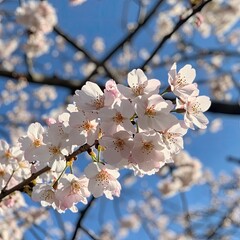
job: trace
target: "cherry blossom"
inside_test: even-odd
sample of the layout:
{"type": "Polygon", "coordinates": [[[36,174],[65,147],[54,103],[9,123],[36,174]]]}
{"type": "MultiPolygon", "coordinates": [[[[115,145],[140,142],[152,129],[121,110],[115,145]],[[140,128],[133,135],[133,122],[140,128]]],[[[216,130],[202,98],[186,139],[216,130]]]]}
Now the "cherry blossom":
{"type": "Polygon", "coordinates": [[[170,85],[171,89],[172,92],[177,96],[184,99],[190,95],[195,96],[199,95],[199,91],[196,83],[192,83],[195,78],[196,74],[195,68],[194,70],[191,65],[187,64],[177,72],[177,66],[175,62],[169,71],[168,76],[169,76],[168,81],[170,85]]]}
{"type": "Polygon", "coordinates": [[[166,151],[161,135],[159,133],[151,131],[152,132],[143,132],[137,133],[134,139],[134,145],[132,151],[132,157],[139,167],[141,169],[145,172],[154,171],[156,171],[163,166],[170,157],[168,151],[166,151]]]}
{"type": "Polygon", "coordinates": [[[56,203],[58,206],[58,201],[56,198],[55,193],[55,189],[51,186],[47,184],[37,184],[37,185],[33,187],[32,195],[32,199],[35,201],[36,201],[40,202],[42,206],[51,206],[55,208],[56,208],[56,203]]]}
{"type": "Polygon", "coordinates": [[[90,145],[94,143],[97,138],[98,140],[98,123],[99,122],[94,119],[92,120],[87,118],[86,113],[82,111],[78,111],[80,112],[75,112],[71,113],[69,120],[69,124],[71,128],[70,132],[71,138],[70,143],[75,144],[82,145],[87,142],[90,145]]]}
{"type": "Polygon", "coordinates": [[[210,99],[205,96],[197,96],[198,92],[197,85],[192,84],[195,77],[195,70],[188,64],[176,74],[176,65],[173,65],[169,75],[174,81],[170,83],[173,91],[179,98],[174,101],[165,100],[159,93],[160,81],[155,79],[148,80],[146,76],[141,69],[135,69],[128,74],[128,81],[130,88],[118,84],[113,80],[107,81],[103,91],[96,83],[88,82],[73,96],[73,103],[68,105],[67,112],[57,113],[55,118],[46,116],[44,118],[48,126],[44,128],[40,123],[34,122],[28,127],[27,134],[19,139],[15,146],[10,146],[5,140],[0,140],[0,189],[9,188],[28,178],[33,174],[45,168],[48,170],[35,179],[33,188],[28,188],[27,192],[34,201],[39,201],[44,206],[51,206],[59,212],[64,212],[69,209],[75,213],[77,210],[76,204],[80,202],[86,205],[87,199],[91,194],[96,198],[104,195],[109,199],[120,196],[121,186],[117,179],[120,175],[119,170],[126,168],[132,170],[134,174],[139,176],[156,174],[163,166],[166,170],[169,163],[176,162],[178,169],[174,169],[172,177],[175,184],[170,187],[168,179],[158,186],[164,195],[169,196],[179,190],[184,191],[198,180],[201,175],[201,165],[193,161],[180,164],[176,157],[184,147],[183,137],[187,132],[188,128],[194,129],[194,125],[202,129],[206,128],[208,121],[203,113],[210,107],[210,99]],[[92,161],[84,170],[85,175],[80,177],[73,174],[78,155],[83,152],[88,152],[92,161]],[[179,77],[188,78],[185,85],[178,85],[174,82],[179,77]],[[184,121],[177,118],[180,113],[184,113],[184,121]],[[188,88],[191,84],[195,87],[192,92],[188,88]]]}
{"type": "Polygon", "coordinates": [[[73,6],[80,5],[87,1],[88,0],[69,0],[70,4],[73,6]]]}
{"type": "Polygon", "coordinates": [[[115,196],[119,197],[120,196],[121,186],[117,179],[120,175],[117,169],[108,164],[97,163],[95,162],[90,164],[85,168],[84,172],[89,180],[88,188],[89,190],[93,195],[96,198],[101,196],[104,194],[108,199],[112,200],[114,195],[115,196]]]}
{"type": "Polygon", "coordinates": [[[89,180],[84,176],[77,178],[75,175],[71,174],[65,174],[61,179],[58,184],[61,185],[61,188],[57,190],[55,195],[58,200],[58,208],[64,211],[67,209],[72,209],[76,213],[77,209],[75,206],[76,203],[81,202],[85,204],[87,204],[87,197],[91,196],[90,195],[90,192],[88,190],[88,184],[89,180]]]}
{"type": "Polygon", "coordinates": [[[99,117],[100,117],[102,121],[101,124],[101,129],[104,134],[112,134],[121,130],[125,130],[134,133],[135,129],[133,125],[130,120],[134,115],[135,111],[133,106],[127,99],[124,99],[120,102],[116,102],[112,108],[102,108],[99,113],[99,117]]]}
{"type": "Polygon", "coordinates": [[[177,154],[180,150],[184,148],[183,143],[183,139],[182,137],[186,134],[188,129],[181,124],[181,123],[177,123],[172,126],[164,131],[160,132],[162,133],[163,141],[166,145],[166,146],[172,154],[177,154]]]}
{"type": "Polygon", "coordinates": [[[44,129],[40,123],[36,122],[37,123],[32,123],[28,128],[27,135],[23,137],[19,138],[19,142],[21,145],[21,150],[25,151],[24,152],[25,159],[29,161],[32,161],[33,159],[35,149],[43,145],[45,145],[43,141],[43,137],[44,129]]]}
{"type": "Polygon", "coordinates": [[[176,117],[169,112],[174,108],[174,107],[171,101],[165,100],[159,95],[155,94],[151,96],[147,95],[141,98],[136,99],[135,102],[136,112],[139,118],[138,119],[138,126],[142,129],[148,129],[146,130],[154,129],[158,131],[164,130],[171,126],[173,124],[172,123],[176,122],[176,117]]]}
{"type": "Polygon", "coordinates": [[[189,96],[186,100],[186,102],[182,102],[181,100],[177,100],[177,109],[182,109],[186,110],[185,114],[184,115],[184,120],[187,127],[194,129],[194,125],[201,129],[205,129],[207,127],[208,121],[207,117],[202,113],[208,110],[211,104],[210,98],[206,96],[189,96]]]}
{"type": "Polygon", "coordinates": [[[146,76],[142,70],[140,69],[134,69],[128,74],[128,78],[127,80],[130,87],[125,87],[124,85],[118,84],[118,89],[123,96],[130,99],[133,99],[139,96],[141,96],[145,94],[157,94],[159,91],[160,85],[160,81],[156,79],[152,79],[148,80],[146,76]]]}
{"type": "MultiPolygon", "coordinates": [[[[77,107],[82,110],[90,111],[94,110],[98,110],[104,107],[106,103],[105,102],[105,98],[104,94],[100,88],[96,83],[93,83],[88,81],[82,88],[81,90],[78,90],[74,93],[77,95],[74,95],[73,100],[76,104],[77,107]]],[[[114,99],[112,98],[111,104],[112,103],[114,99]]]]}
{"type": "Polygon", "coordinates": [[[104,148],[102,154],[105,161],[113,166],[119,167],[125,165],[128,158],[129,158],[133,145],[133,140],[130,134],[126,131],[120,131],[115,133],[111,136],[103,136],[99,141],[99,142],[104,148]]]}
{"type": "Polygon", "coordinates": [[[27,1],[29,2],[24,2],[21,6],[17,8],[16,13],[17,22],[24,25],[26,27],[33,32],[40,31],[44,33],[48,33],[51,32],[54,26],[57,22],[57,18],[55,10],[47,1],[43,1],[39,2],[35,1],[27,1]]]}

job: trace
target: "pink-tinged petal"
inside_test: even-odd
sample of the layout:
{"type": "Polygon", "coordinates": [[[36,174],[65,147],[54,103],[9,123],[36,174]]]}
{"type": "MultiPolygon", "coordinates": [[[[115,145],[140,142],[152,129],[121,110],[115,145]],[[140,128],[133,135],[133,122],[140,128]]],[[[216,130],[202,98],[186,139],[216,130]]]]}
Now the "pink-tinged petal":
{"type": "Polygon", "coordinates": [[[206,116],[201,112],[192,116],[192,121],[198,128],[202,129],[206,129],[207,126],[206,126],[209,122],[206,116]]]}
{"type": "Polygon", "coordinates": [[[98,183],[96,180],[90,180],[89,183],[88,188],[89,190],[95,198],[97,198],[103,195],[104,187],[103,185],[99,184],[98,183]]]}
{"type": "Polygon", "coordinates": [[[103,95],[103,93],[100,87],[95,83],[89,81],[88,80],[84,86],[83,86],[81,90],[86,94],[89,96],[93,97],[94,98],[99,95],[103,95]]]}
{"type": "Polygon", "coordinates": [[[101,171],[99,167],[96,163],[91,163],[85,168],[84,172],[87,178],[91,179],[92,178],[93,178],[101,171]]]}
{"type": "Polygon", "coordinates": [[[120,84],[118,84],[117,87],[119,92],[125,97],[129,99],[131,99],[135,97],[133,93],[131,88],[125,86],[120,84]]]}
{"type": "Polygon", "coordinates": [[[210,98],[206,96],[200,96],[198,97],[197,98],[197,102],[198,102],[200,103],[201,111],[204,112],[208,110],[211,104],[210,98]]]}
{"type": "Polygon", "coordinates": [[[69,120],[69,125],[73,127],[80,125],[86,120],[85,115],[84,116],[83,112],[75,112],[71,113],[69,120]]]}
{"type": "Polygon", "coordinates": [[[147,85],[145,89],[145,91],[148,95],[148,93],[154,94],[158,94],[159,92],[160,86],[161,84],[159,80],[155,79],[151,79],[147,81],[147,85]]]}
{"type": "Polygon", "coordinates": [[[141,69],[137,69],[132,70],[129,74],[128,72],[128,85],[132,88],[138,86],[140,84],[145,84],[146,80],[147,82],[147,78],[146,76],[141,69]]]}
{"type": "Polygon", "coordinates": [[[44,129],[41,125],[41,124],[37,122],[35,123],[30,124],[29,129],[28,127],[28,132],[27,132],[29,137],[33,140],[36,139],[42,139],[42,134],[44,133],[44,129]]]}
{"type": "Polygon", "coordinates": [[[169,72],[168,73],[168,79],[169,85],[173,86],[171,85],[173,85],[176,78],[177,73],[176,70],[177,68],[176,63],[174,63],[171,68],[169,72]]]}
{"type": "Polygon", "coordinates": [[[182,68],[180,69],[178,73],[186,79],[186,84],[191,84],[195,78],[196,76],[196,72],[194,68],[191,68],[193,67],[189,64],[186,65],[182,68]]]}

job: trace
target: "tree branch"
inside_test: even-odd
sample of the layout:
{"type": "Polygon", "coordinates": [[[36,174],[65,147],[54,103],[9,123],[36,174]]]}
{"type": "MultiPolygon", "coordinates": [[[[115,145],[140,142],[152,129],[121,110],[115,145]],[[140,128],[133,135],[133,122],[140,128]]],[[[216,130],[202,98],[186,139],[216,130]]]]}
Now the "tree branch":
{"type": "Polygon", "coordinates": [[[186,17],[178,21],[173,29],[169,34],[165,35],[158,45],[156,47],[152,53],[148,58],[140,67],[135,67],[138,68],[145,69],[146,65],[150,62],[157,53],[164,45],[167,41],[167,40],[171,38],[171,37],[184,23],[198,12],[200,12],[205,5],[212,1],[213,0],[208,0],[199,5],[194,8],[193,9],[192,13],[186,17]]]}
{"type": "MultiPolygon", "coordinates": [[[[22,188],[30,183],[39,176],[44,173],[50,170],[51,168],[48,166],[45,167],[37,172],[32,174],[31,176],[15,186],[9,189],[5,190],[0,193],[0,201],[5,197],[10,194],[14,192],[14,191],[21,190],[22,188]]],[[[70,161],[71,160],[81,153],[86,151],[90,149],[90,147],[91,147],[96,144],[95,142],[93,145],[90,145],[86,143],[87,144],[85,144],[81,146],[71,154],[65,157],[66,161],[70,161]]]]}

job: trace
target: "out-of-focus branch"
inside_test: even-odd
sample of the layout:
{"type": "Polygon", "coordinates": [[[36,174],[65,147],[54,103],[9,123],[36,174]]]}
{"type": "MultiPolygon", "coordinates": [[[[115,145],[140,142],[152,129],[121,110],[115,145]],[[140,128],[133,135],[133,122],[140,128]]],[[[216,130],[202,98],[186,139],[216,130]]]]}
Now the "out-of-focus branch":
{"type": "Polygon", "coordinates": [[[164,1],[165,0],[159,0],[152,8],[146,16],[144,20],[141,22],[139,22],[135,29],[128,34],[118,43],[116,45],[113,49],[109,51],[109,53],[104,57],[102,61],[98,63],[96,67],[89,76],[88,76],[82,81],[85,82],[89,80],[97,73],[97,69],[102,66],[120,49],[124,46],[124,44],[130,41],[144,25],[148,23],[148,22],[154,14],[164,1]]]}
{"type": "Polygon", "coordinates": [[[222,228],[226,219],[231,215],[234,210],[238,205],[239,204],[239,200],[237,200],[237,202],[236,200],[228,210],[226,214],[221,217],[218,223],[218,224],[215,225],[215,227],[211,227],[208,232],[206,236],[204,238],[200,238],[203,239],[209,240],[212,239],[216,239],[215,237],[218,232],[218,230],[222,228]]]}
{"type": "Polygon", "coordinates": [[[96,240],[97,238],[91,234],[88,234],[88,231],[83,227],[82,229],[82,223],[88,211],[93,203],[95,199],[96,198],[92,197],[91,198],[84,209],[81,210],[79,214],[80,214],[80,216],[75,226],[76,226],[72,236],[71,239],[72,240],[76,240],[76,237],[79,229],[81,229],[91,237],[91,238],[96,240]]]}
{"type": "MultiPolygon", "coordinates": [[[[77,50],[81,52],[85,55],[86,59],[98,66],[99,66],[99,62],[94,58],[82,47],[77,44],[75,40],[65,33],[57,26],[54,27],[54,32],[61,36],[63,38],[73,47],[77,50]]],[[[111,73],[111,72],[105,64],[106,63],[101,64],[101,65],[105,71],[108,77],[112,78],[113,80],[115,77],[113,73],[111,73]]],[[[87,81],[83,81],[82,84],[83,84],[87,81]]]]}
{"type": "MultiPolygon", "coordinates": [[[[190,14],[186,17],[179,20],[176,24],[172,31],[168,34],[163,37],[163,38],[156,47],[148,58],[139,68],[144,69],[145,69],[146,65],[150,63],[153,58],[162,47],[164,46],[168,39],[170,39],[173,34],[186,22],[193,16],[198,12],[200,12],[206,4],[207,4],[213,0],[207,0],[198,5],[194,8],[193,9],[191,14],[190,14]]],[[[136,68],[138,68],[137,66],[136,68]]]]}
{"type": "MultiPolygon", "coordinates": [[[[68,89],[72,92],[73,92],[78,89],[79,89],[83,86],[83,82],[78,81],[80,80],[69,79],[65,79],[55,76],[50,76],[38,75],[34,78],[28,74],[13,72],[2,70],[0,70],[0,76],[8,77],[11,78],[19,80],[20,79],[24,79],[28,81],[29,82],[40,84],[44,84],[61,87],[64,87],[68,89]]],[[[228,102],[230,103],[212,100],[212,103],[210,108],[208,112],[224,114],[236,115],[240,115],[240,106],[238,102],[228,102]]]]}

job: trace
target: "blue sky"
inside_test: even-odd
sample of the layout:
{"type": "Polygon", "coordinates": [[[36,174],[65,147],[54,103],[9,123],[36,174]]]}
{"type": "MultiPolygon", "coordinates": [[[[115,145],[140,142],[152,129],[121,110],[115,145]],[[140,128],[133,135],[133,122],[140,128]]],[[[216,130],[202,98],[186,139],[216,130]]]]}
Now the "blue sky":
{"type": "MultiPolygon", "coordinates": [[[[74,37],[79,35],[84,35],[86,39],[86,48],[92,53],[91,46],[95,37],[99,36],[105,39],[107,53],[124,35],[125,31],[121,21],[123,16],[129,21],[136,21],[136,13],[138,8],[134,1],[120,0],[89,0],[81,6],[73,7],[69,7],[68,0],[52,0],[51,3],[56,7],[59,21],[59,25],[67,33],[74,37]]],[[[193,156],[201,160],[204,167],[209,168],[216,174],[222,171],[231,171],[235,165],[226,161],[227,156],[240,156],[240,150],[239,146],[240,138],[240,117],[208,113],[209,121],[217,118],[221,118],[223,122],[223,129],[216,133],[195,134],[191,129],[187,137],[191,137],[191,144],[185,144],[186,150],[193,156]]],[[[147,48],[152,47],[151,34],[148,36],[152,31],[153,26],[150,22],[148,29],[136,40],[138,46],[147,48]]],[[[113,203],[106,200],[98,199],[99,203],[103,202],[107,205],[105,219],[114,217],[113,203]]],[[[163,70],[160,72],[154,72],[157,74],[156,78],[160,78],[166,85],[167,75],[167,71],[163,70]]],[[[71,221],[76,219],[76,215],[69,212],[62,216],[66,220],[71,221]]],[[[190,191],[187,195],[189,199],[193,200],[200,197],[203,192],[200,191],[191,195],[190,191]]],[[[57,103],[63,102],[67,92],[63,89],[57,103]]],[[[146,181],[150,186],[154,181],[149,176],[140,181],[146,181]]],[[[139,240],[146,240],[146,235],[142,232],[137,235],[139,240]]],[[[163,53],[171,52],[173,49],[164,48],[163,53]]],[[[49,61],[45,56],[41,61],[46,62],[49,61]]],[[[197,44],[201,44],[201,40],[196,38],[197,44]]],[[[91,217],[95,214],[91,212],[89,221],[92,221],[91,217]]],[[[94,55],[94,57],[101,59],[102,56],[94,55]]],[[[196,78],[203,79],[200,73],[196,78]]],[[[134,64],[143,62],[137,60],[134,64]]],[[[98,204],[96,208],[103,206],[98,204]]],[[[214,46],[214,42],[210,45],[214,46]]],[[[32,239],[29,235],[28,239],[32,239]]]]}

